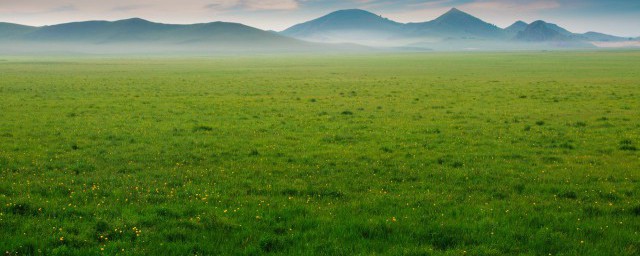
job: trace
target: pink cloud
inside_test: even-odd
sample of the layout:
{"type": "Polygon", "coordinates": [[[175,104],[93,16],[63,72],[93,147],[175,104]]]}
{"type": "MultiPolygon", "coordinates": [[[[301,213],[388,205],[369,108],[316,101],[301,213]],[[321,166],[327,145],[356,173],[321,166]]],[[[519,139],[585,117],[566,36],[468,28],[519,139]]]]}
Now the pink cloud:
{"type": "Polygon", "coordinates": [[[523,12],[543,10],[554,9],[561,7],[561,4],[557,1],[553,0],[533,1],[517,1],[495,0],[489,0],[485,1],[478,1],[466,4],[459,7],[472,10],[484,10],[507,11],[516,11],[523,12]]]}

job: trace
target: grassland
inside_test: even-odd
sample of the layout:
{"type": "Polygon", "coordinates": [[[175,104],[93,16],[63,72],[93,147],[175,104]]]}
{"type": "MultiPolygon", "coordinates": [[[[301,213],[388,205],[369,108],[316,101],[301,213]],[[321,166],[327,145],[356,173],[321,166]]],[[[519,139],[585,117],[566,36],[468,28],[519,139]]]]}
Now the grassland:
{"type": "Polygon", "coordinates": [[[195,58],[47,58],[23,57],[0,58],[0,250],[8,255],[138,255],[291,254],[358,255],[384,254],[429,255],[639,255],[640,244],[640,52],[552,52],[546,53],[481,53],[195,58]]]}

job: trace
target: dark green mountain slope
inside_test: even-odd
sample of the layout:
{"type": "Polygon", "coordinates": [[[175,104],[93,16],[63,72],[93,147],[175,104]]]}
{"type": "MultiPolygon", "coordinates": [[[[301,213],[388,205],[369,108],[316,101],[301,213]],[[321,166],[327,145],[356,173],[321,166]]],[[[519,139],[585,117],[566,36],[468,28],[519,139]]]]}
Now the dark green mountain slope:
{"type": "MultiPolygon", "coordinates": [[[[217,22],[187,25],[177,25],[156,23],[137,18],[118,21],[95,21],[77,22],[41,27],[29,27],[11,24],[0,24],[0,35],[9,35],[0,37],[0,45],[7,49],[15,49],[24,51],[103,52],[144,52],[187,51],[191,52],[258,51],[266,52],[271,51],[319,51],[338,49],[343,46],[331,46],[306,42],[236,23],[217,22]]],[[[349,45],[349,49],[355,48],[349,45]]]]}
{"type": "Polygon", "coordinates": [[[571,33],[565,30],[554,24],[543,22],[545,21],[538,20],[528,25],[525,30],[519,32],[516,37],[517,40],[532,42],[557,41],[568,41],[573,40],[571,33]]]}
{"type": "Polygon", "coordinates": [[[438,44],[472,49],[481,45],[484,50],[489,45],[494,45],[496,49],[503,49],[514,41],[530,43],[557,42],[567,42],[572,43],[580,41],[584,43],[594,41],[619,41],[623,38],[597,33],[575,34],[555,24],[539,21],[529,24],[519,21],[504,29],[491,24],[458,9],[454,8],[434,20],[426,22],[404,24],[392,21],[375,14],[361,10],[346,10],[334,12],[320,18],[294,26],[280,33],[281,34],[305,40],[320,42],[347,42],[374,45],[386,44],[398,47],[419,45],[423,47],[429,48],[438,44]]]}
{"type": "Polygon", "coordinates": [[[17,38],[15,37],[20,37],[30,32],[32,32],[38,28],[35,27],[27,26],[16,24],[0,22],[0,40],[9,40],[17,38]]]}
{"type": "Polygon", "coordinates": [[[112,22],[104,21],[92,21],[71,23],[42,27],[23,36],[24,40],[41,42],[45,41],[58,42],[78,42],[99,44],[122,43],[181,44],[197,43],[212,44],[243,44],[278,43],[300,45],[305,43],[296,40],[236,23],[217,22],[201,24],[185,25],[175,25],[155,23],[141,19],[136,18],[112,22]]]}
{"type": "Polygon", "coordinates": [[[520,32],[525,30],[529,24],[526,23],[522,21],[518,21],[503,30],[505,31],[505,33],[511,37],[515,36],[520,32]]]}
{"type": "Polygon", "coordinates": [[[319,35],[345,31],[356,31],[385,34],[396,34],[400,32],[403,24],[392,21],[367,11],[355,9],[349,10],[342,10],[334,12],[314,20],[296,25],[281,32],[284,35],[295,37],[315,37],[319,35]]]}
{"type": "Polygon", "coordinates": [[[501,28],[483,21],[482,20],[460,10],[454,8],[436,19],[432,21],[421,23],[413,23],[407,24],[407,29],[414,35],[434,36],[463,37],[496,38],[500,38],[504,36],[504,32],[501,28]]]}
{"type": "Polygon", "coordinates": [[[628,41],[631,39],[629,38],[619,37],[596,32],[586,32],[588,33],[580,34],[579,37],[584,39],[584,40],[600,42],[613,42],[628,41]]]}

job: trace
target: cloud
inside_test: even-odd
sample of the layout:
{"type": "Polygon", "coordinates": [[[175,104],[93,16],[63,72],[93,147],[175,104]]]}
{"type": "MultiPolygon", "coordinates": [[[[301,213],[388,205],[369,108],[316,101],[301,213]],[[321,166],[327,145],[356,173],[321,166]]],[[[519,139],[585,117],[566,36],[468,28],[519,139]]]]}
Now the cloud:
{"type": "Polygon", "coordinates": [[[242,1],[240,0],[214,0],[216,1],[212,1],[204,6],[207,9],[215,10],[217,11],[226,10],[238,7],[242,5],[242,1]]]}
{"type": "Polygon", "coordinates": [[[62,5],[64,6],[60,6],[52,8],[44,12],[68,12],[77,11],[77,8],[73,5],[62,5]]]}
{"type": "Polygon", "coordinates": [[[102,13],[110,11],[121,12],[144,9],[144,11],[168,11],[189,12],[202,10],[203,5],[206,9],[215,10],[247,10],[251,11],[264,10],[289,10],[298,9],[302,0],[178,0],[140,0],[136,1],[124,0],[97,1],[75,0],[0,0],[0,14],[7,13],[35,13],[69,11],[102,13]]]}
{"type": "Polygon", "coordinates": [[[250,9],[257,10],[288,10],[297,9],[299,5],[297,1],[293,0],[246,0],[242,2],[244,2],[245,6],[250,9]]]}
{"type": "Polygon", "coordinates": [[[562,6],[559,1],[553,0],[527,1],[488,0],[481,0],[462,5],[459,7],[463,8],[475,10],[483,10],[506,11],[514,11],[525,12],[545,10],[554,9],[560,8],[562,6]]]}
{"type": "Polygon", "coordinates": [[[124,5],[122,6],[117,6],[111,9],[111,11],[118,12],[127,12],[135,10],[143,9],[144,8],[149,7],[149,5],[124,5]]]}
{"type": "Polygon", "coordinates": [[[215,10],[217,11],[233,9],[243,9],[255,11],[258,10],[289,10],[298,9],[299,5],[298,1],[294,0],[215,0],[204,6],[207,9],[215,10]]]}

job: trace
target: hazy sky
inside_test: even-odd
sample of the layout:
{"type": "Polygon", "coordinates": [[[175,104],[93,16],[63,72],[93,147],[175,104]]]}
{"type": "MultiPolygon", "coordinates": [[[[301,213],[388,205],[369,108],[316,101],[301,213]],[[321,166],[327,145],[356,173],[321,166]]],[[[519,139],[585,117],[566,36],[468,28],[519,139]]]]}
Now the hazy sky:
{"type": "Polygon", "coordinates": [[[172,23],[194,23],[216,21],[238,22],[268,30],[281,30],[295,24],[319,17],[335,10],[353,8],[361,8],[400,22],[419,22],[432,20],[454,6],[486,21],[504,27],[519,19],[529,22],[540,19],[560,25],[574,32],[598,31],[623,36],[640,36],[640,0],[445,0],[261,0],[99,0],[0,0],[0,21],[32,25],[46,25],[73,21],[94,20],[114,20],[134,17],[138,17],[157,22],[172,23]]]}

